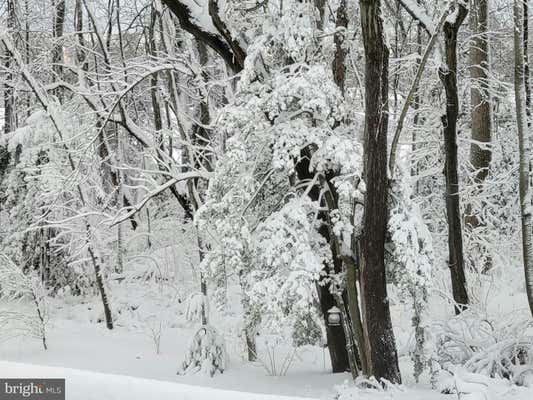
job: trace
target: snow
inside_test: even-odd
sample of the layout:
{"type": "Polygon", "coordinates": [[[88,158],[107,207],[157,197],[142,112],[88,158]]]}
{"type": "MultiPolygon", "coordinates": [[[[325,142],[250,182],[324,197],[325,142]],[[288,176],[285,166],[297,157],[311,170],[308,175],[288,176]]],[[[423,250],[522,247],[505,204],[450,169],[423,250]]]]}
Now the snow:
{"type": "Polygon", "coordinates": [[[423,8],[414,0],[401,0],[401,2],[406,9],[411,13],[415,15],[413,16],[420,21],[429,32],[434,32],[435,28],[434,24],[431,18],[423,8]]]}
{"type": "MultiPolygon", "coordinates": [[[[184,384],[214,389],[221,389],[240,392],[266,393],[283,397],[331,398],[334,392],[334,386],[340,384],[349,379],[349,374],[330,374],[327,350],[308,346],[299,350],[295,361],[286,376],[269,376],[259,363],[249,363],[243,360],[238,350],[241,339],[235,334],[225,337],[230,357],[228,368],[223,374],[217,373],[213,378],[202,373],[182,375],[177,375],[178,369],[184,357],[195,330],[185,326],[180,322],[175,326],[163,330],[161,341],[161,353],[156,355],[151,337],[141,329],[126,328],[119,325],[112,331],[108,331],[103,325],[80,321],[79,316],[84,313],[83,308],[67,306],[62,319],[55,318],[48,332],[49,351],[44,351],[40,342],[32,338],[21,338],[0,343],[0,360],[5,360],[0,366],[0,378],[7,375],[22,376],[30,376],[35,372],[27,365],[34,364],[58,368],[92,371],[115,376],[124,376],[147,379],[153,382],[184,384]],[[15,370],[7,367],[7,360],[20,367],[15,370]]],[[[87,303],[84,308],[87,315],[87,308],[98,309],[97,303],[87,303]]],[[[226,318],[228,324],[235,325],[235,318],[226,318]]],[[[215,318],[214,323],[220,326],[221,321],[215,318]]],[[[261,345],[259,349],[263,353],[261,345]]],[[[56,376],[45,374],[50,377],[56,376]]]]}
{"type": "Polygon", "coordinates": [[[209,388],[147,379],[135,378],[121,375],[105,374],[67,368],[49,367],[27,364],[0,361],[0,375],[4,378],[28,378],[44,376],[48,378],[66,378],[66,396],[68,400],[113,400],[117,399],[140,400],[152,399],[165,400],[206,400],[210,399],[227,400],[304,400],[307,398],[258,394],[209,388]]]}
{"type": "Polygon", "coordinates": [[[209,15],[209,11],[208,0],[181,0],[180,2],[187,6],[190,11],[190,14],[194,22],[201,27],[201,29],[214,35],[218,35],[218,31],[213,24],[211,16],[209,15]]]}
{"type": "MultiPolygon", "coordinates": [[[[412,366],[408,356],[411,338],[408,314],[411,305],[404,305],[391,298],[393,322],[399,350],[402,373],[405,385],[391,388],[386,391],[356,388],[350,382],[350,374],[330,374],[328,352],[316,346],[304,346],[298,350],[295,362],[285,376],[269,376],[260,364],[246,362],[238,352],[240,338],[230,328],[236,325],[237,318],[230,315],[222,316],[213,310],[212,323],[223,329],[230,359],[227,370],[212,377],[200,373],[180,376],[176,374],[194,332],[191,324],[179,318],[162,332],[160,355],[154,351],[152,339],[146,329],[147,319],[134,326],[122,314],[114,331],[108,331],[103,325],[94,323],[99,314],[98,298],[89,299],[81,304],[71,304],[72,298],[49,304],[53,317],[48,330],[49,351],[44,351],[38,339],[20,337],[0,344],[0,377],[63,377],[67,379],[68,400],[107,399],[123,399],[126,392],[128,400],[153,398],[162,399],[193,399],[216,398],[281,400],[302,398],[327,400],[339,395],[338,400],[441,400],[454,399],[457,395],[446,395],[429,388],[427,373],[423,375],[422,384],[413,385],[411,370],[412,366]]],[[[512,385],[507,381],[479,378],[489,384],[488,394],[492,400],[531,400],[533,390],[512,385]]],[[[500,312],[507,313],[519,304],[526,304],[523,292],[510,295],[508,291],[500,291],[497,296],[491,296],[491,311],[495,312],[494,306],[501,307],[500,312]]],[[[118,285],[112,288],[115,311],[120,307],[121,290],[125,290],[130,304],[138,304],[133,294],[140,291],[128,286],[120,289],[118,285]]],[[[429,307],[432,311],[432,318],[438,319],[447,314],[442,302],[432,297],[429,307]]],[[[457,380],[463,391],[472,390],[464,382],[472,382],[474,373],[460,372],[457,380]]],[[[141,308],[155,308],[148,295],[144,293],[141,308]]],[[[468,397],[482,396],[482,390],[468,397]]],[[[169,298],[166,292],[161,292],[163,300],[169,298]]],[[[474,389],[484,389],[483,385],[473,385],[474,389]]],[[[184,301],[182,305],[184,319],[186,305],[184,301]]],[[[265,354],[261,345],[258,353],[265,354]]],[[[278,347],[277,352],[282,353],[283,349],[278,347]]],[[[456,386],[452,379],[451,387],[456,386]]]]}

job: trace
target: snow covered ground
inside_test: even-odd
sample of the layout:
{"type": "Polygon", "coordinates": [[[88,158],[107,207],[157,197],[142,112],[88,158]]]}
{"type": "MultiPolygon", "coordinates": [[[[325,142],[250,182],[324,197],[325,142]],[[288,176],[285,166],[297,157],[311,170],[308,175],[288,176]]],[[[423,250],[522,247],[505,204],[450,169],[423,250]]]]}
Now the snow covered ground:
{"type": "Polygon", "coordinates": [[[230,400],[294,400],[293,397],[258,394],[217,389],[147,379],[135,378],[127,376],[91,372],[67,368],[49,367],[7,362],[0,362],[0,372],[3,377],[11,377],[15,378],[44,376],[48,378],[66,378],[66,398],[70,400],[111,400],[118,399],[139,400],[153,399],[164,400],[205,400],[209,399],[230,400]]]}
{"type": "MultiPolygon", "coordinates": [[[[210,400],[215,398],[221,400],[312,400],[308,398],[237,391],[182,384],[174,382],[139,378],[122,375],[98,373],[70,368],[51,367],[20,363],[0,361],[0,375],[5,378],[43,377],[50,378],[66,378],[66,399],[71,400],[144,400],[148,399],[169,400],[210,400]]],[[[376,400],[380,399],[413,400],[440,400],[457,398],[455,394],[445,395],[426,389],[417,388],[395,387],[382,391],[367,389],[358,389],[344,385],[337,388],[337,392],[335,396],[338,400],[376,400]]],[[[511,386],[500,381],[496,381],[491,385],[474,394],[460,396],[463,399],[497,399],[530,400],[533,393],[530,389],[511,386]]]]}
{"type": "MultiPolygon", "coordinates": [[[[161,354],[155,354],[152,338],[144,331],[117,326],[113,331],[108,331],[103,325],[75,320],[54,320],[48,332],[48,351],[43,350],[39,340],[31,338],[22,338],[11,340],[0,345],[0,359],[24,364],[0,364],[0,377],[6,377],[6,374],[31,376],[34,371],[30,364],[58,367],[66,367],[108,374],[152,379],[165,385],[166,383],[183,384],[237,391],[304,397],[325,398],[331,397],[334,392],[334,385],[340,384],[349,379],[349,374],[331,374],[328,369],[329,360],[327,352],[315,347],[307,347],[299,350],[294,364],[285,376],[269,376],[259,362],[252,364],[244,361],[240,354],[236,354],[240,339],[236,337],[225,337],[230,355],[229,368],[222,374],[218,374],[212,378],[201,373],[190,375],[180,376],[176,373],[194,330],[188,327],[180,327],[168,328],[162,333],[161,354]],[[16,366],[15,373],[11,371],[11,366],[16,366]]],[[[57,375],[57,369],[50,369],[53,376],[57,375]]],[[[86,398],[68,398],[68,400],[82,400],[86,398]]],[[[41,369],[42,375],[49,376],[45,370],[41,369]]],[[[282,349],[278,349],[281,355],[282,349]]]]}
{"type": "MultiPolygon", "coordinates": [[[[430,389],[426,375],[421,385],[415,385],[412,381],[410,360],[405,354],[400,358],[405,385],[384,391],[353,388],[348,374],[330,374],[328,354],[320,348],[308,346],[298,350],[296,361],[285,376],[269,376],[259,363],[247,363],[238,351],[241,340],[237,335],[226,334],[226,342],[230,355],[230,366],[225,372],[212,378],[202,374],[179,376],[176,371],[194,331],[189,325],[178,323],[163,330],[160,354],[156,354],[152,337],[142,324],[134,326],[128,325],[125,320],[111,332],[102,325],[93,323],[99,313],[91,313],[95,304],[90,302],[80,305],[62,306],[51,321],[48,332],[48,351],[43,350],[39,339],[23,337],[0,343],[0,377],[65,377],[67,384],[67,400],[175,399],[251,399],[280,400],[292,398],[354,400],[394,399],[401,400],[433,400],[458,399],[456,394],[446,395],[430,389]]],[[[480,386],[478,396],[485,392],[488,397],[470,397],[471,399],[514,400],[532,400],[533,390],[509,385],[506,381],[491,380],[489,387],[480,386]]],[[[398,330],[399,349],[405,348],[409,339],[398,330]]],[[[395,315],[402,313],[403,307],[395,306],[395,315]]],[[[230,316],[225,323],[232,324],[230,316]]],[[[277,351],[282,355],[283,351],[281,346],[277,351]]]]}
{"type": "MultiPolygon", "coordinates": [[[[457,400],[457,394],[442,394],[430,388],[428,373],[423,374],[420,385],[414,383],[409,350],[412,346],[411,304],[402,304],[391,292],[392,314],[404,385],[383,391],[353,388],[349,374],[331,374],[328,350],[317,346],[304,346],[298,349],[294,361],[285,376],[270,376],[260,362],[250,363],[246,361],[240,314],[238,309],[221,312],[211,303],[210,321],[224,336],[229,356],[229,365],[226,371],[211,378],[203,374],[176,375],[178,368],[198,324],[187,320],[186,313],[189,295],[194,289],[193,279],[181,270],[176,276],[181,280],[170,284],[165,280],[150,284],[144,279],[139,279],[132,266],[132,277],[121,281],[111,280],[112,305],[115,316],[115,329],[108,331],[102,322],[101,305],[98,296],[82,298],[65,294],[50,299],[47,305],[50,319],[47,328],[48,350],[44,351],[40,339],[24,336],[0,341],[0,377],[65,377],[67,382],[67,400],[176,399],[232,398],[241,399],[275,399],[293,398],[353,400],[393,399],[402,400],[457,400]],[[162,336],[158,355],[154,340],[159,331],[162,336]]],[[[519,310],[517,305],[526,305],[524,291],[518,283],[515,288],[496,291],[497,295],[483,296],[484,290],[477,291],[492,315],[527,314],[527,310],[519,310]]],[[[508,382],[491,380],[487,387],[482,385],[478,394],[494,400],[533,400],[533,389],[511,386],[508,382]]],[[[432,296],[429,306],[428,324],[441,319],[449,318],[451,308],[438,296],[432,296]]],[[[274,348],[278,364],[290,348],[280,344],[274,348]]],[[[259,337],[259,358],[268,364],[264,341],[259,337]]],[[[24,303],[2,305],[20,310],[24,309],[24,303]]],[[[230,305],[240,304],[236,298],[230,305]]]]}

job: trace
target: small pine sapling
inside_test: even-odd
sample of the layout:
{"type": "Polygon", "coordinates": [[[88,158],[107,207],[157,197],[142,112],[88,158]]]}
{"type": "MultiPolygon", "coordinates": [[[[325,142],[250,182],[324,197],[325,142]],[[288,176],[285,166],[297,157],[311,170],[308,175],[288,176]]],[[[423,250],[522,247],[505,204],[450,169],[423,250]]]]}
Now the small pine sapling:
{"type": "Polygon", "coordinates": [[[213,377],[217,371],[223,373],[227,367],[227,354],[223,337],[219,335],[215,328],[208,325],[203,325],[195,334],[179,370],[177,374],[182,375],[193,373],[202,372],[213,377]]]}

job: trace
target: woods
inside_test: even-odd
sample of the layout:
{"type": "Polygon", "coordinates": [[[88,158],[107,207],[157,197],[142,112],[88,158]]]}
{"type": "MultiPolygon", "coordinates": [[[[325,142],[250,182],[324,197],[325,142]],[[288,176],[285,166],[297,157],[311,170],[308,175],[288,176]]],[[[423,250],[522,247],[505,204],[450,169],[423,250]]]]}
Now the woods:
{"type": "Polygon", "coordinates": [[[66,334],[70,326],[106,326],[97,341],[140,331],[153,345],[157,356],[180,347],[177,374],[181,380],[200,372],[217,380],[226,370],[262,367],[268,375],[289,376],[295,364],[307,374],[321,362],[326,373],[351,373],[351,386],[336,399],[362,389],[391,390],[403,382],[428,383],[440,393],[472,394],[477,390],[461,382],[507,379],[514,385],[528,386],[533,378],[533,230],[531,218],[531,108],[528,1],[516,0],[262,0],[0,0],[0,87],[2,91],[0,157],[0,334],[18,339],[38,337],[48,353],[54,354],[54,334],[66,334]]]}

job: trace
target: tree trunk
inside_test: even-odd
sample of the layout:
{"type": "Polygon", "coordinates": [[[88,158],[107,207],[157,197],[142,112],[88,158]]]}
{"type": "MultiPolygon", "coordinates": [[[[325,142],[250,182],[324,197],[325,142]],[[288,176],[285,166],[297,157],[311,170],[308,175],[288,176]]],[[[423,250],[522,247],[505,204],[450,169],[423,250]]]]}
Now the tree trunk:
{"type": "MultiPolygon", "coordinates": [[[[53,22],[53,32],[52,32],[54,41],[52,51],[52,69],[54,73],[54,80],[57,81],[62,79],[63,71],[63,50],[62,39],[64,31],[64,27],[66,8],[65,0],[55,0],[53,22]]],[[[60,102],[62,102],[62,88],[58,88],[53,91],[55,96],[57,96],[60,102]]]]}
{"type": "MultiPolygon", "coordinates": [[[[335,53],[332,66],[334,80],[344,96],[345,89],[346,71],[345,58],[346,60],[347,51],[344,45],[346,31],[339,31],[334,35],[335,49],[335,53]]],[[[341,0],[337,10],[336,21],[336,26],[337,30],[342,29],[346,30],[348,25],[348,20],[346,6],[346,0],[341,0]]]]}
{"type": "MultiPolygon", "coordinates": [[[[471,101],[471,118],[472,122],[471,133],[472,140],[483,143],[491,143],[491,102],[488,82],[489,60],[488,15],[488,6],[489,0],[472,0],[470,19],[470,25],[473,36],[469,49],[470,55],[471,101]]],[[[476,183],[481,184],[487,176],[491,159],[491,151],[488,149],[482,149],[477,143],[472,143],[470,151],[470,156],[471,162],[476,171],[476,183]]],[[[478,223],[477,219],[474,215],[469,221],[474,228],[478,223]]]]}
{"type": "MultiPolygon", "coordinates": [[[[327,279],[329,274],[342,272],[342,263],[338,253],[334,244],[334,239],[330,234],[330,230],[327,223],[327,213],[321,212],[318,217],[323,221],[319,229],[319,234],[329,243],[332,252],[333,272],[328,265],[324,265],[323,275],[317,283],[317,288],[320,306],[323,317],[326,330],[327,343],[333,373],[350,371],[349,359],[347,349],[347,341],[343,326],[339,325],[335,326],[328,323],[328,311],[333,307],[339,307],[333,294],[336,290],[327,279]]],[[[308,182],[312,180],[314,176],[314,172],[309,169],[311,155],[307,148],[307,151],[303,151],[299,160],[295,167],[297,177],[300,182],[308,182]]],[[[309,198],[313,201],[318,201],[320,198],[321,186],[317,184],[312,187],[308,194],[309,198]]]]}
{"type": "MultiPolygon", "coordinates": [[[[3,133],[7,134],[13,131],[16,127],[16,121],[14,91],[11,85],[13,79],[11,54],[6,48],[4,52],[4,67],[6,72],[5,77],[5,83],[3,88],[4,100],[4,126],[3,133]]],[[[10,157],[7,146],[2,145],[0,148],[0,183],[2,182],[7,171],[10,161],[10,157]]],[[[16,24],[15,5],[14,0],[7,0],[7,26],[8,30],[13,30],[16,24]]]]}
{"type": "MultiPolygon", "coordinates": [[[[490,0],[472,0],[470,15],[470,25],[473,36],[471,40],[469,54],[470,52],[471,116],[471,139],[476,142],[471,144],[470,155],[470,160],[475,172],[474,180],[475,186],[475,193],[479,196],[483,191],[483,183],[488,174],[491,160],[491,149],[486,147],[491,143],[492,120],[491,111],[491,100],[489,88],[489,79],[488,72],[490,67],[489,56],[488,4],[490,0]],[[483,143],[482,147],[477,143],[483,143]]],[[[481,225],[478,215],[480,210],[474,209],[470,203],[466,211],[465,222],[466,226],[474,229],[481,225]]],[[[490,270],[492,262],[489,257],[481,268],[485,272],[490,270]]]]}
{"type": "Polygon", "coordinates": [[[114,326],[110,304],[104,282],[103,272],[100,263],[100,259],[97,255],[92,245],[90,237],[90,232],[91,228],[89,224],[90,223],[86,223],[87,239],[88,251],[93,265],[97,287],[101,297],[102,303],[104,310],[104,314],[106,325],[108,329],[112,330],[114,326]]]}
{"type": "Polygon", "coordinates": [[[320,306],[324,319],[326,330],[327,345],[329,353],[333,373],[345,372],[349,370],[349,364],[348,355],[346,347],[346,337],[342,326],[331,326],[328,322],[328,310],[337,305],[335,299],[331,293],[329,284],[319,283],[317,286],[319,297],[320,306]]]}
{"type": "Polygon", "coordinates": [[[529,12],[528,1],[526,0],[523,3],[523,44],[524,66],[524,75],[525,95],[525,99],[527,122],[527,126],[530,127],[531,125],[531,93],[530,82],[529,53],[528,54],[529,47],[529,12]]]}
{"type": "Polygon", "coordinates": [[[439,68],[439,76],[446,91],[446,114],[442,116],[445,150],[446,204],[448,232],[449,266],[451,274],[452,288],[456,314],[459,314],[469,301],[466,286],[464,263],[462,235],[459,190],[457,148],[457,122],[459,111],[459,104],[457,84],[457,33],[467,14],[467,9],[459,4],[458,15],[454,22],[446,21],[443,28],[445,43],[445,55],[446,65],[439,68]]]}
{"type": "Polygon", "coordinates": [[[360,0],[361,23],[365,54],[365,118],[364,141],[364,177],[366,185],[366,191],[361,242],[361,277],[362,319],[365,338],[367,358],[371,374],[378,379],[384,378],[393,383],[400,383],[401,379],[387,293],[385,270],[385,240],[387,232],[388,209],[387,205],[388,189],[387,166],[388,91],[388,64],[389,52],[385,42],[379,0],[360,0]]]}
{"type": "Polygon", "coordinates": [[[514,79],[515,99],[520,162],[519,165],[519,188],[522,228],[522,237],[523,259],[525,275],[526,289],[531,314],[533,315],[533,238],[531,190],[530,173],[531,145],[527,129],[525,77],[524,48],[525,36],[523,36],[524,19],[524,4],[523,0],[515,0],[513,9],[515,26],[514,33],[514,52],[515,64],[514,79]]]}

